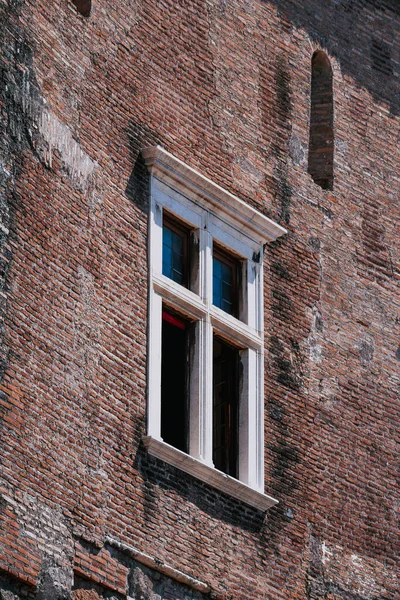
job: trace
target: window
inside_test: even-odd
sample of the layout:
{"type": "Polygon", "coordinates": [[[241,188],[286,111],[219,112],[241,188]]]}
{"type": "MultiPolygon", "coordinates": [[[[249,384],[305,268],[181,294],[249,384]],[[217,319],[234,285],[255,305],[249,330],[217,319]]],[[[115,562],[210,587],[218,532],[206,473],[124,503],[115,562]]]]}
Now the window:
{"type": "Polygon", "coordinates": [[[309,150],[308,159],[308,171],[315,183],[323,189],[332,190],[333,186],[334,133],[333,126],[333,99],[332,70],[330,61],[323,51],[318,51],[313,54],[312,61],[311,98],[310,125],[309,150]]]}
{"type": "Polygon", "coordinates": [[[148,391],[148,434],[143,440],[150,453],[227,493],[261,509],[265,509],[277,502],[264,494],[263,379],[263,244],[283,234],[285,230],[228,192],[216,185],[159,147],[144,149],[143,154],[151,174],[151,195],[149,225],[150,277],[148,391]]]}

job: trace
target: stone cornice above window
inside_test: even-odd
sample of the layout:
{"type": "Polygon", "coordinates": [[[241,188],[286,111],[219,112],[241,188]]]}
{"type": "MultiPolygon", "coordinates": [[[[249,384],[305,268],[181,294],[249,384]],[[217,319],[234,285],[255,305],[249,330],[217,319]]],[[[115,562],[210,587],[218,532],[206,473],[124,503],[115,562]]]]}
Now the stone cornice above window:
{"type": "Polygon", "coordinates": [[[247,204],[200,173],[169,153],[159,146],[143,149],[142,154],[152,175],[160,179],[165,183],[170,183],[173,187],[186,195],[190,194],[192,201],[201,201],[202,207],[230,224],[235,229],[242,230],[256,242],[260,244],[273,241],[288,232],[284,228],[247,204]]]}

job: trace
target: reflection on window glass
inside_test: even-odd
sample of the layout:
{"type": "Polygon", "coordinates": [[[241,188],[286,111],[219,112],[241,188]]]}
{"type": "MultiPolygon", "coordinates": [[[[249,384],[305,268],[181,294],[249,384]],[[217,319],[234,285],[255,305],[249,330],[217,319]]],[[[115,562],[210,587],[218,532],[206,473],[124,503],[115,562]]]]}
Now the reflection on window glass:
{"type": "Polygon", "coordinates": [[[184,236],[171,229],[165,224],[163,227],[163,250],[162,273],[179,284],[184,284],[184,260],[185,262],[184,253],[184,236]]]}
{"type": "Polygon", "coordinates": [[[222,261],[218,258],[214,257],[213,260],[213,304],[229,314],[234,314],[234,270],[233,266],[222,261]]]}

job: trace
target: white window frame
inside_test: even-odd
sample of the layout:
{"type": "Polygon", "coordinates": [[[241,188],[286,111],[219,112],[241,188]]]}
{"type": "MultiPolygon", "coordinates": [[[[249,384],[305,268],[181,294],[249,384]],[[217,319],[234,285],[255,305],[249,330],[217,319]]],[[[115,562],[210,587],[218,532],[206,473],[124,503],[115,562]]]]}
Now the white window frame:
{"type": "Polygon", "coordinates": [[[149,453],[187,472],[217,488],[263,511],[276,504],[276,500],[264,494],[264,354],[263,293],[263,245],[284,234],[286,230],[158,146],[143,150],[143,156],[150,172],[149,265],[149,335],[147,433],[143,441],[149,453]],[[196,321],[196,342],[190,379],[189,426],[189,450],[187,454],[164,442],[161,436],[161,334],[163,301],[196,321]],[[243,370],[239,403],[239,433],[238,480],[215,469],[212,460],[212,415],[213,411],[212,388],[212,352],[214,332],[244,349],[240,351],[243,370]],[[198,279],[194,284],[195,291],[185,288],[162,274],[162,227],[164,210],[196,230],[198,235],[199,260],[198,279]],[[232,316],[212,304],[212,250],[214,241],[241,258],[245,283],[243,309],[239,319],[232,316]]]}

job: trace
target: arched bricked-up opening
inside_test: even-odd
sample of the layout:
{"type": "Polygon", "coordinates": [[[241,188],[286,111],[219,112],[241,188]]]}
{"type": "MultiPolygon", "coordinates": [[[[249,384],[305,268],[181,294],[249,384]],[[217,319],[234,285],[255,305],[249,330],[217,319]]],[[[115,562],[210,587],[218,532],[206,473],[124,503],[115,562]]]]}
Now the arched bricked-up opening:
{"type": "Polygon", "coordinates": [[[80,14],[85,17],[89,17],[90,16],[91,8],[91,4],[92,4],[91,0],[72,0],[73,3],[80,14]]]}
{"type": "Polygon", "coordinates": [[[312,61],[311,100],[310,125],[309,152],[308,157],[308,171],[317,185],[324,189],[333,190],[334,133],[333,128],[333,95],[332,72],[330,61],[324,52],[318,51],[313,54],[312,61]]]}

